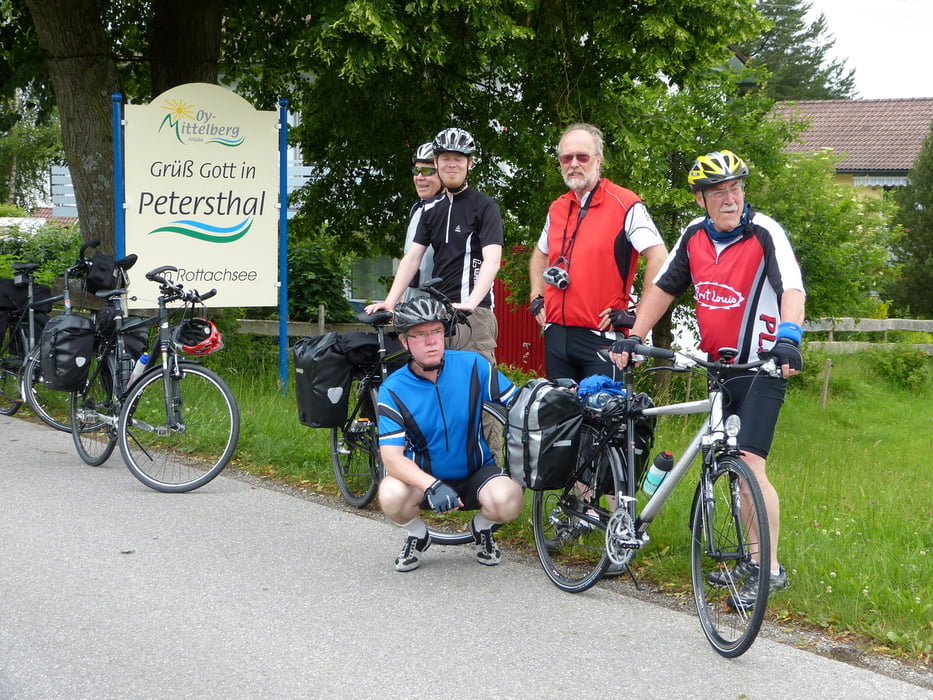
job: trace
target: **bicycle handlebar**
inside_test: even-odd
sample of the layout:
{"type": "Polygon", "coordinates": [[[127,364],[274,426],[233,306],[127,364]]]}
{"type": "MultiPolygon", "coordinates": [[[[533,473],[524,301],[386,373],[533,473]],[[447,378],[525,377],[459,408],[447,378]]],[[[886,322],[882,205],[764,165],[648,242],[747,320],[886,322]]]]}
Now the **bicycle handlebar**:
{"type": "Polygon", "coordinates": [[[451,299],[445,294],[438,289],[436,285],[442,281],[442,278],[432,278],[422,283],[418,288],[442,304],[451,316],[451,326],[462,323],[469,327],[470,325],[468,318],[470,312],[455,308],[451,299]]]}
{"type": "Polygon", "coordinates": [[[151,270],[145,274],[145,278],[160,285],[160,293],[165,297],[166,301],[179,300],[192,303],[201,303],[211,298],[217,294],[216,287],[204,293],[200,293],[196,290],[187,290],[179,283],[173,282],[165,277],[163,273],[170,272],[177,272],[178,268],[168,265],[164,265],[151,270]]]}
{"type": "MultiPolygon", "coordinates": [[[[748,370],[760,368],[770,374],[780,374],[780,369],[776,365],[773,358],[760,359],[745,363],[737,363],[721,360],[708,360],[688,353],[639,344],[634,347],[634,354],[658,359],[671,360],[677,365],[686,366],[696,365],[705,369],[714,371],[730,369],[735,370],[748,370]]],[[[722,348],[719,352],[727,354],[738,354],[733,348],[722,348]]]]}

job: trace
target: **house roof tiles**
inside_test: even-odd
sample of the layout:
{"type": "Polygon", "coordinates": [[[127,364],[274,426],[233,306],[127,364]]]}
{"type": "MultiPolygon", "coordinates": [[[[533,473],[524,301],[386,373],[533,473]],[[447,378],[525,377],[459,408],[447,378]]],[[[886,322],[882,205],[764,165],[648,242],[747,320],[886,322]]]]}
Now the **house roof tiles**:
{"type": "Polygon", "coordinates": [[[811,124],[798,140],[784,149],[791,152],[810,152],[829,147],[844,156],[837,168],[837,172],[858,173],[906,173],[910,171],[933,122],[933,98],[912,98],[906,99],[801,101],[777,103],[773,112],[779,116],[810,119],[811,124]]]}

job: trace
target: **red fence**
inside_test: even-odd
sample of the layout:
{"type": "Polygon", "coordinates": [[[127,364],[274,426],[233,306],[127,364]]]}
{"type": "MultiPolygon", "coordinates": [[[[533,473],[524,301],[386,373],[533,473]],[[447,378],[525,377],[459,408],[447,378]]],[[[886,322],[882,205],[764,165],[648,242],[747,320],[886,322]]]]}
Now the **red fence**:
{"type": "Polygon", "coordinates": [[[507,303],[508,292],[501,280],[496,279],[494,283],[495,313],[498,324],[498,335],[496,353],[496,362],[518,368],[525,372],[545,376],[545,362],[544,345],[540,327],[530,314],[527,304],[518,306],[507,303]]]}

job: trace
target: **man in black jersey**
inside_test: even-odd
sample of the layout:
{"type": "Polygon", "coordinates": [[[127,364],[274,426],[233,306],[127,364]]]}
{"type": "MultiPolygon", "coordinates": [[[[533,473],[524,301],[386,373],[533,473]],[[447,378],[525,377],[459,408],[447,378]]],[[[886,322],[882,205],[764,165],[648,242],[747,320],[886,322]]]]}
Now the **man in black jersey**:
{"type": "Polygon", "coordinates": [[[437,287],[453,301],[456,308],[470,313],[468,326],[460,324],[448,342],[449,348],[473,350],[494,363],[497,332],[492,286],[501,262],[503,240],[502,219],[498,205],[489,197],[468,186],[467,177],[472,166],[475,143],[471,135],[461,128],[442,129],[433,140],[434,164],[446,190],[442,195],[425,204],[411,247],[401,260],[394,281],[385,301],[367,306],[367,313],[383,310],[392,310],[403,297],[429,246],[434,252],[434,277],[442,279],[437,287]]]}

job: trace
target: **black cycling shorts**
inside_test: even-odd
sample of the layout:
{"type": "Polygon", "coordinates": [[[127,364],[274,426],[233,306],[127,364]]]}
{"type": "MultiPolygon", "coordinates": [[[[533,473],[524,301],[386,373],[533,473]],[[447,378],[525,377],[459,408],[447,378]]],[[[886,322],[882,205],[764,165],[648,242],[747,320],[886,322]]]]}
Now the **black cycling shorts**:
{"type": "MultiPolygon", "coordinates": [[[[480,510],[480,505],[478,499],[478,492],[491,480],[501,476],[510,478],[502,469],[494,464],[490,464],[481,468],[465,479],[461,480],[445,480],[457,493],[463,505],[460,510],[480,510]]],[[[421,502],[421,509],[426,510],[431,509],[426,496],[421,502]]]]}
{"type": "Polygon", "coordinates": [[[738,439],[740,449],[764,458],[768,456],[772,444],[779,413],[785,397],[787,380],[768,376],[762,373],[742,372],[728,377],[725,383],[723,398],[724,418],[734,414],[738,415],[741,421],[741,428],[738,439]]]}

